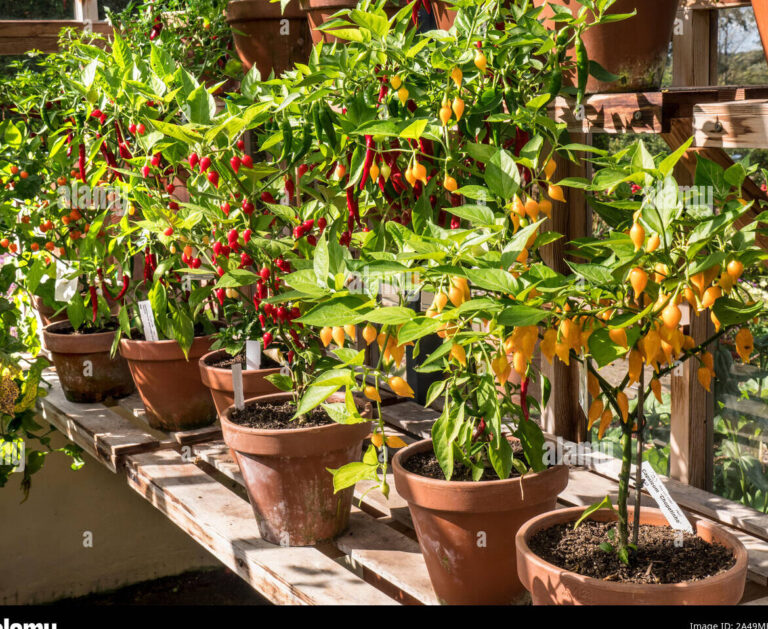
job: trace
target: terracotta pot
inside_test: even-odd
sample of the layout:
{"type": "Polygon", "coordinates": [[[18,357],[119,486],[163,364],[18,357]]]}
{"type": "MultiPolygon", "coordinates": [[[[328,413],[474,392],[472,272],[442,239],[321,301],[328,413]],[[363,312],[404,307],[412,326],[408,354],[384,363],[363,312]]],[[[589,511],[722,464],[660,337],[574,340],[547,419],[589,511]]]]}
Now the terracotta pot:
{"type": "Polygon", "coordinates": [[[306,63],[311,52],[311,40],[306,12],[294,1],[290,2],[281,14],[280,3],[273,3],[266,0],[235,0],[228,3],[227,10],[227,20],[233,31],[235,47],[239,57],[246,69],[250,69],[254,63],[265,80],[273,70],[276,76],[293,67],[296,62],[306,63]]]}
{"type": "Polygon", "coordinates": [[[148,421],[152,427],[168,431],[188,430],[209,425],[216,420],[216,411],[208,388],[202,383],[198,359],[210,350],[213,340],[212,336],[196,337],[189,352],[189,360],[185,359],[182,349],[175,340],[152,341],[121,339],[119,352],[127,361],[134,381],[146,409],[148,421]]]}
{"type": "Polygon", "coordinates": [[[768,0],[752,0],[752,6],[760,35],[766,59],[768,59],[768,0]]]}
{"type": "Polygon", "coordinates": [[[448,10],[449,4],[436,0],[432,0],[431,4],[436,23],[437,23],[437,28],[442,30],[449,31],[453,26],[457,13],[455,10],[448,10]]]}
{"type": "Polygon", "coordinates": [[[515,556],[515,532],[530,518],[555,508],[557,494],[564,489],[568,481],[568,468],[559,464],[543,472],[505,480],[470,482],[438,480],[411,473],[404,469],[403,463],[416,453],[432,451],[432,440],[424,440],[398,451],[392,462],[397,492],[407,501],[433,587],[442,604],[508,604],[518,601],[524,594],[524,589],[518,577],[515,556]]]}
{"type": "MultiPolygon", "coordinates": [[[[223,368],[211,366],[209,362],[213,363],[229,356],[225,349],[205,354],[200,358],[199,363],[200,374],[203,384],[209,388],[216,408],[217,413],[220,417],[228,407],[234,405],[234,392],[232,380],[232,372],[230,367],[223,368]]],[[[255,397],[280,392],[275,386],[265,379],[266,376],[280,373],[280,367],[255,370],[242,370],[244,399],[249,399],[255,397]]]]}
{"type": "Polygon", "coordinates": [[[307,11],[308,21],[312,42],[314,44],[321,42],[332,43],[337,42],[344,43],[346,40],[341,40],[334,36],[326,34],[316,29],[329,21],[330,16],[343,9],[354,9],[357,5],[356,0],[301,0],[301,6],[307,11]]]}
{"type": "Polygon", "coordinates": [[[115,331],[89,334],[62,334],[62,330],[72,330],[69,320],[48,324],[42,332],[46,348],[50,351],[65,396],[69,401],[81,403],[100,402],[109,398],[116,399],[130,395],[135,389],[127,363],[121,356],[111,358],[110,354],[115,335],[115,331]]]}
{"type": "MultiPolygon", "coordinates": [[[[347,528],[354,487],[334,494],[331,474],[327,471],[360,459],[363,439],[370,433],[370,423],[343,425],[339,424],[284,430],[259,430],[237,425],[228,420],[235,407],[231,406],[220,416],[224,440],[235,453],[262,536],[267,541],[284,546],[308,546],[332,539],[347,528]]],[[[292,393],[279,393],[255,398],[245,403],[249,405],[273,401],[286,401],[292,398],[292,393]]]]}
{"type": "Polygon", "coordinates": [[[68,317],[66,310],[55,316],[54,315],[56,311],[52,308],[46,306],[42,298],[35,295],[33,298],[33,304],[39,315],[44,326],[47,326],[55,322],[68,321],[68,317]]]}
{"type": "MultiPolygon", "coordinates": [[[[620,77],[616,82],[601,82],[590,75],[586,90],[590,93],[655,91],[659,89],[666,63],[675,20],[680,0],[617,0],[609,10],[609,14],[622,14],[637,11],[637,15],[622,21],[589,28],[584,35],[584,42],[589,58],[597,62],[608,71],[620,77]]],[[[569,8],[575,13],[583,6],[576,0],[535,0],[534,4],[538,6],[545,2],[569,8]]]]}
{"type": "MultiPolygon", "coordinates": [[[[517,561],[520,578],[530,593],[534,604],[621,605],[735,605],[741,600],[746,582],[748,555],[746,549],[736,537],[712,522],[690,518],[698,536],[707,541],[721,544],[734,551],[736,564],[726,572],[700,581],[676,584],[635,584],[611,582],[580,575],[552,565],[533,553],[528,545],[529,539],[539,531],[561,523],[575,522],[584,511],[584,507],[573,507],[544,514],[529,521],[517,533],[517,561]]],[[[641,512],[641,524],[668,526],[667,521],[660,510],[644,507],[641,512]]],[[[616,521],[616,515],[609,510],[600,510],[589,518],[603,522],[616,521]]],[[[634,509],[630,506],[629,515],[631,520],[634,509]]]]}

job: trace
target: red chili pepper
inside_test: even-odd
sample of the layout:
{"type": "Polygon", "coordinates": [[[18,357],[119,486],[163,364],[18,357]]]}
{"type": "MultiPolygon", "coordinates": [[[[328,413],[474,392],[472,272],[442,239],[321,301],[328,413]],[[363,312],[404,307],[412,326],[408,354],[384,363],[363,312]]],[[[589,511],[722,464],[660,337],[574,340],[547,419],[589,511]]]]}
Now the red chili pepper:
{"type": "Polygon", "coordinates": [[[529,384],[530,380],[526,375],[521,382],[521,391],[520,395],[522,412],[525,420],[530,420],[528,402],[527,397],[529,384]]]}
{"type": "Polygon", "coordinates": [[[266,191],[264,191],[261,195],[261,200],[266,203],[270,203],[275,204],[278,202],[276,200],[270,192],[266,191]]]}
{"type": "Polygon", "coordinates": [[[289,198],[289,202],[294,205],[295,197],[295,185],[292,178],[288,177],[285,181],[285,190],[289,198]]]}
{"type": "Polygon", "coordinates": [[[386,96],[388,89],[387,85],[383,81],[384,76],[383,78],[382,76],[382,85],[381,85],[378,97],[378,103],[381,104],[386,96]]]}
{"type": "Polygon", "coordinates": [[[413,24],[416,25],[418,24],[418,18],[419,4],[415,3],[412,10],[412,14],[411,16],[413,24]]]}
{"type": "Polygon", "coordinates": [[[122,175],[117,171],[118,166],[114,155],[107,146],[105,141],[103,141],[100,147],[101,152],[110,168],[113,170],[118,180],[123,181],[122,175]]]}
{"type": "Polygon", "coordinates": [[[97,318],[98,308],[98,296],[97,291],[95,286],[90,286],[89,291],[91,300],[92,312],[92,322],[95,323],[97,318]]]}
{"type": "Polygon", "coordinates": [[[361,181],[359,186],[359,190],[363,190],[374,158],[374,152],[373,148],[374,144],[372,135],[366,135],[366,150],[361,181]]]}
{"type": "Polygon", "coordinates": [[[79,177],[82,183],[86,183],[85,162],[85,145],[81,142],[78,147],[78,161],[79,177]]]}

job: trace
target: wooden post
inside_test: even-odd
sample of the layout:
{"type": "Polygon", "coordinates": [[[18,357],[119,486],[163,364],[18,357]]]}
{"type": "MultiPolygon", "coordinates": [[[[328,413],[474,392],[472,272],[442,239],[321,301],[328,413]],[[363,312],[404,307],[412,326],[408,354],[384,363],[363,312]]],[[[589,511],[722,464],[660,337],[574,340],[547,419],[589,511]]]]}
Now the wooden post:
{"type": "Polygon", "coordinates": [[[98,11],[98,0],[75,0],[74,7],[76,20],[84,22],[95,22],[99,20],[98,11]]]}
{"type": "Polygon", "coordinates": [[[717,65],[718,59],[717,48],[718,10],[696,10],[689,8],[680,8],[674,28],[673,47],[673,86],[692,86],[717,85],[717,65]]]}
{"type": "MultiPolygon", "coordinates": [[[[542,428],[547,432],[574,442],[582,442],[586,440],[587,432],[587,420],[579,404],[579,366],[574,362],[568,367],[556,358],[550,366],[546,358],[540,357],[541,372],[551,381],[551,396],[542,416],[542,428]]],[[[542,248],[541,253],[545,263],[556,271],[568,275],[572,273],[565,261],[566,244],[573,239],[583,237],[591,233],[592,216],[584,191],[571,188],[564,188],[565,203],[553,202],[552,218],[546,228],[563,234],[563,238],[542,248]]],[[[557,169],[553,179],[557,180],[569,177],[584,177],[586,167],[556,156],[557,169]]],[[[591,135],[571,133],[572,141],[576,143],[589,144],[591,135]]]]}
{"type": "MultiPolygon", "coordinates": [[[[670,477],[701,489],[711,490],[713,475],[713,433],[714,397],[697,382],[698,361],[691,359],[684,364],[677,375],[672,373],[670,425],[670,477]]],[[[683,20],[676,25],[673,46],[673,81],[675,86],[717,85],[717,36],[718,10],[694,10],[684,7],[677,16],[683,20]]],[[[697,315],[690,313],[689,333],[697,344],[703,342],[715,332],[708,313],[697,315]]],[[[693,134],[692,118],[679,119],[663,137],[673,150],[678,147],[693,134]]],[[[690,151],[678,165],[674,174],[680,186],[693,185],[695,168],[694,152],[690,151]]]]}

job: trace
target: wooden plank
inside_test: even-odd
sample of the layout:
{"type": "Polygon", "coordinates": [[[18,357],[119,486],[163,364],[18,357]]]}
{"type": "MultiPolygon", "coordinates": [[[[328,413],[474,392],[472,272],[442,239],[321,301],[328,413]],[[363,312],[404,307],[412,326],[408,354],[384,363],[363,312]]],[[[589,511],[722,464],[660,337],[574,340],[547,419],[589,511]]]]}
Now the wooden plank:
{"type": "Polygon", "coordinates": [[[768,99],[752,99],[751,100],[710,103],[701,103],[693,106],[693,129],[695,146],[702,147],[733,148],[763,148],[768,146],[768,99]]]}
{"type": "Polygon", "coordinates": [[[75,20],[86,22],[94,22],[98,21],[98,0],[75,0],[74,6],[75,20]]]}
{"type": "Polygon", "coordinates": [[[75,20],[0,20],[0,55],[21,55],[33,50],[39,50],[43,52],[50,53],[58,51],[58,39],[60,31],[64,28],[90,29],[103,35],[108,35],[112,33],[112,27],[104,22],[91,23],[75,20]]]}
{"type": "Polygon", "coordinates": [[[368,568],[409,596],[422,604],[437,605],[438,601],[431,584],[424,559],[417,542],[396,531],[384,522],[375,520],[363,513],[355,510],[350,517],[350,530],[335,541],[338,547],[355,561],[368,568]]]}
{"type": "MultiPolygon", "coordinates": [[[[547,431],[572,441],[581,442],[586,438],[587,419],[579,403],[579,366],[575,361],[569,366],[557,360],[550,363],[544,358],[539,356],[541,373],[548,378],[551,384],[551,395],[548,403],[542,413],[542,427],[547,431]]],[[[544,227],[564,235],[564,237],[542,248],[540,253],[546,265],[558,272],[568,275],[572,272],[566,261],[566,246],[570,241],[587,236],[591,233],[592,215],[584,191],[573,188],[564,188],[565,202],[553,202],[552,216],[544,227]]],[[[589,171],[585,161],[577,165],[556,155],[557,169],[554,176],[558,179],[569,177],[589,177],[589,171]]],[[[577,143],[590,144],[591,136],[572,134],[572,140],[577,143]]]]}
{"type": "Polygon", "coordinates": [[[439,416],[439,413],[432,409],[424,407],[412,401],[404,401],[390,406],[382,407],[382,415],[385,422],[400,429],[413,437],[423,439],[430,438],[432,425],[439,416]]]}
{"type": "Polygon", "coordinates": [[[92,456],[106,465],[111,471],[116,472],[125,456],[135,453],[154,450],[163,446],[152,435],[134,426],[102,404],[78,404],[67,400],[54,373],[46,372],[45,379],[51,386],[47,396],[39,400],[43,418],[67,436],[70,440],[79,445],[92,456]]]}
{"type": "Polygon", "coordinates": [[[659,92],[647,92],[645,93],[599,94],[590,96],[585,99],[581,106],[577,106],[575,100],[571,98],[557,97],[549,107],[550,116],[558,122],[566,123],[570,133],[605,133],[609,134],[630,133],[660,133],[662,129],[663,95],[659,92]]]}
{"type": "Polygon", "coordinates": [[[712,85],[717,83],[717,47],[718,17],[716,12],[708,11],[694,11],[687,8],[681,8],[678,13],[673,33],[673,84],[679,86],[712,85]]]}
{"type": "Polygon", "coordinates": [[[715,10],[742,7],[751,7],[752,3],[751,0],[682,0],[681,6],[694,10],[715,10]]]}
{"type": "Polygon", "coordinates": [[[183,462],[178,453],[168,450],[130,456],[126,461],[128,484],[222,562],[270,600],[278,604],[377,605],[395,604],[394,600],[370,585],[315,548],[282,548],[262,540],[250,505],[192,464],[183,462]]]}

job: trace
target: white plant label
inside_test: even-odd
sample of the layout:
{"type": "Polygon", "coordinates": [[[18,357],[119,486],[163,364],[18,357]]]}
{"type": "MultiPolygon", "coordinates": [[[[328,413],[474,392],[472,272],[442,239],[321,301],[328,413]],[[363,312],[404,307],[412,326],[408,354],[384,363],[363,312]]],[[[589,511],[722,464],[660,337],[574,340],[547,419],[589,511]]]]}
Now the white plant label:
{"type": "Polygon", "coordinates": [[[246,343],[246,368],[249,370],[256,370],[261,369],[262,354],[261,349],[261,344],[259,341],[249,340],[246,343]]]}
{"type": "Polygon", "coordinates": [[[145,340],[150,341],[158,341],[159,339],[158,333],[155,324],[153,309],[149,300],[145,300],[138,303],[139,312],[145,335],[145,340]]]}
{"type": "Polygon", "coordinates": [[[232,377],[234,396],[234,401],[236,409],[244,409],[243,377],[242,372],[242,364],[238,363],[232,364],[232,377]]]}
{"type": "Polygon", "coordinates": [[[579,365],[579,375],[580,379],[579,394],[579,403],[586,418],[589,412],[588,378],[588,368],[587,359],[583,351],[581,357],[581,362],[579,365]]]}
{"type": "Polygon", "coordinates": [[[653,469],[648,461],[644,461],[641,467],[641,471],[643,482],[643,489],[646,489],[656,502],[672,528],[694,534],[693,528],[689,521],[663,484],[660,478],[653,469]]]}
{"type": "Polygon", "coordinates": [[[79,283],[77,277],[70,279],[66,278],[73,270],[70,265],[58,262],[56,268],[56,278],[54,290],[55,293],[54,297],[57,302],[67,302],[71,301],[77,292],[79,283]]]}

